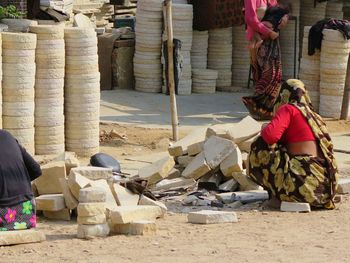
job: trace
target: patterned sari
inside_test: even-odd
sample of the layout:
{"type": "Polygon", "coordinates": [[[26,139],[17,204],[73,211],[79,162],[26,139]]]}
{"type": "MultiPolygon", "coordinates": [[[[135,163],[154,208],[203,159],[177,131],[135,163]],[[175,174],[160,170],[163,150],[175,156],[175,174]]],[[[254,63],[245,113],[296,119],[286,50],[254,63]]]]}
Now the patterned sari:
{"type": "Polygon", "coordinates": [[[333,200],[336,192],[338,174],[337,165],[334,156],[333,149],[333,145],[325,124],[321,117],[314,111],[307,93],[302,82],[298,80],[289,80],[282,85],[281,91],[274,107],[276,111],[282,105],[288,103],[298,108],[306,119],[314,134],[320,149],[324,157],[322,158],[306,155],[300,155],[294,156],[288,153],[285,145],[279,144],[269,145],[260,137],[252,144],[249,156],[249,176],[257,183],[278,199],[282,201],[297,202],[306,202],[315,207],[320,207],[330,209],[335,208],[333,200]]]}

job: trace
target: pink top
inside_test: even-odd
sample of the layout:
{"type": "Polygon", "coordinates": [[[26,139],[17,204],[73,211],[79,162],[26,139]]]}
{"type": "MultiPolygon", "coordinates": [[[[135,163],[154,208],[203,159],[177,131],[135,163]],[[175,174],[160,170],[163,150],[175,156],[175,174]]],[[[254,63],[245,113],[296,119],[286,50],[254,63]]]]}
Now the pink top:
{"type": "Polygon", "coordinates": [[[249,41],[253,38],[255,32],[260,33],[264,38],[268,37],[268,36],[271,31],[271,30],[262,23],[260,21],[257,15],[257,9],[263,7],[267,7],[267,5],[271,6],[275,6],[278,4],[276,0],[244,0],[245,15],[245,19],[247,26],[247,34],[246,36],[249,41]]]}

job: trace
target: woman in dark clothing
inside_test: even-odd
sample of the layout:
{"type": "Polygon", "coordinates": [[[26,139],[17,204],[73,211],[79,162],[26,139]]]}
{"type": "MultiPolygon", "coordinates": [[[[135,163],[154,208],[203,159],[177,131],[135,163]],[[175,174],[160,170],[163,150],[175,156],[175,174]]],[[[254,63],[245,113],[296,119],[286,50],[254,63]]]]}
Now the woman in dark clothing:
{"type": "Polygon", "coordinates": [[[14,230],[34,228],[36,225],[36,217],[35,202],[31,186],[31,182],[42,174],[40,166],[26,151],[9,132],[0,129],[0,231],[14,230]]]}

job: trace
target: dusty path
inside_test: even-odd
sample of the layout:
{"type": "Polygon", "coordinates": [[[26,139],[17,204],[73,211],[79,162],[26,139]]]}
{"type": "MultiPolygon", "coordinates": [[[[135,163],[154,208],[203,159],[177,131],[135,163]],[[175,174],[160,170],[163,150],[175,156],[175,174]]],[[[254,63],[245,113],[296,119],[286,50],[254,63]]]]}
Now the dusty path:
{"type": "MultiPolygon", "coordinates": [[[[220,225],[193,225],[186,223],[186,215],[169,213],[164,219],[157,220],[158,232],[155,236],[112,236],[104,239],[82,240],[76,239],[76,221],[66,222],[52,222],[39,218],[39,227],[47,236],[47,241],[39,244],[32,244],[7,247],[0,247],[0,262],[33,262],[37,263],[62,262],[147,262],[151,263],[232,262],[350,262],[350,242],[348,238],[350,234],[350,201],[347,196],[342,204],[334,211],[314,211],[309,214],[303,214],[283,213],[271,211],[238,211],[239,223],[220,225]]],[[[172,133],[168,130],[136,128],[113,125],[102,125],[101,129],[108,131],[114,129],[120,133],[128,136],[127,140],[118,139],[108,140],[102,143],[102,149],[116,157],[126,157],[130,155],[154,153],[166,150],[166,144],[159,142],[165,138],[170,138],[172,133]]],[[[331,122],[330,127],[333,132],[350,131],[350,124],[342,122],[331,122]]]]}

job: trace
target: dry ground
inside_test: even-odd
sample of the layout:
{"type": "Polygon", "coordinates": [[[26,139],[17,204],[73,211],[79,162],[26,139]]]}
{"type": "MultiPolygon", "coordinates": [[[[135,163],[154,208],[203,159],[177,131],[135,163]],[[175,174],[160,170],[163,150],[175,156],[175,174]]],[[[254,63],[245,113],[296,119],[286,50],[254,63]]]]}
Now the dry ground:
{"type": "MultiPolygon", "coordinates": [[[[75,222],[52,222],[39,218],[39,228],[47,235],[47,241],[39,244],[20,245],[9,247],[0,247],[0,262],[124,262],[150,262],[154,263],[191,262],[350,262],[350,242],[348,238],[350,234],[350,202],[347,196],[342,203],[335,211],[314,211],[309,214],[298,214],[256,210],[250,211],[238,211],[239,223],[219,225],[193,225],[186,223],[186,215],[170,213],[163,219],[157,220],[158,232],[155,236],[112,236],[104,239],[80,240],[75,237],[77,227],[75,222]]],[[[171,138],[171,132],[167,130],[149,129],[102,124],[100,129],[108,132],[112,129],[123,135],[127,135],[127,140],[121,139],[106,140],[102,145],[102,150],[118,158],[125,157],[131,155],[152,153],[166,150],[167,138],[171,138]]],[[[331,132],[345,132],[350,130],[350,122],[345,122],[332,121],[328,123],[331,132]]]]}

